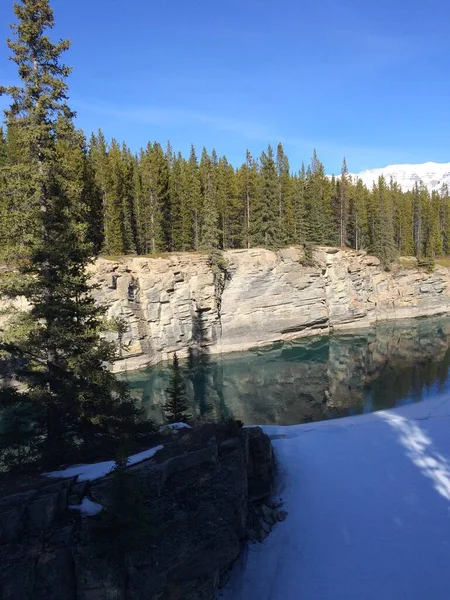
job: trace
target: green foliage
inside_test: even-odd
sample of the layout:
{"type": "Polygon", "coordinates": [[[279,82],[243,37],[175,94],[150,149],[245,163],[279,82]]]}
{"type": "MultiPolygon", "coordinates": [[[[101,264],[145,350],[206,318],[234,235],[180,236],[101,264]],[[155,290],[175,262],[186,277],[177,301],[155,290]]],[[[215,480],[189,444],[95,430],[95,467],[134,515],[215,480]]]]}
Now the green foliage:
{"type": "MultiPolygon", "coordinates": [[[[0,213],[4,258],[16,265],[16,270],[1,278],[0,294],[13,300],[23,296],[32,307],[28,313],[11,314],[11,327],[0,343],[0,350],[13,370],[13,378],[22,386],[12,393],[8,387],[0,390],[0,403],[10,411],[11,434],[22,438],[36,434],[33,443],[27,439],[23,445],[37,447],[39,456],[46,465],[63,462],[81,454],[87,448],[93,452],[102,447],[109,448],[123,437],[141,429],[140,416],[126,388],[107,368],[116,355],[116,348],[101,336],[104,323],[104,309],[96,305],[92,297],[86,269],[92,257],[94,235],[87,225],[91,216],[86,188],[86,155],[82,135],[74,130],[71,112],[66,102],[69,68],[60,63],[60,56],[70,46],[67,41],[52,44],[46,30],[53,27],[53,14],[47,0],[24,0],[14,8],[18,23],[12,27],[17,39],[8,42],[19,69],[21,85],[0,89],[12,99],[11,107],[5,111],[13,156],[2,169],[6,203],[0,213]],[[36,414],[36,427],[23,426],[20,421],[24,406],[30,403],[36,408],[29,415],[36,414]]],[[[127,219],[127,212],[121,212],[121,219],[127,219]]],[[[122,250],[128,248],[122,236],[122,250]]]]}
{"type": "Polygon", "coordinates": [[[251,235],[254,244],[270,248],[275,248],[279,247],[279,234],[278,230],[279,220],[278,204],[279,200],[277,176],[277,171],[272,148],[269,144],[267,151],[262,153],[260,159],[260,183],[258,199],[255,206],[251,235]]]}
{"type": "Polygon", "coordinates": [[[3,387],[0,391],[0,471],[16,467],[20,468],[35,462],[39,456],[39,440],[42,433],[42,427],[44,420],[44,414],[41,407],[33,401],[32,397],[19,392],[13,387],[3,387]]]}
{"type": "Polygon", "coordinates": [[[185,386],[182,373],[179,364],[178,358],[176,353],[174,353],[173,360],[173,365],[171,385],[166,390],[166,401],[163,406],[166,418],[170,424],[170,422],[186,422],[191,418],[187,413],[189,406],[186,394],[185,386]]]}
{"type": "Polygon", "coordinates": [[[306,267],[311,267],[315,266],[314,255],[314,246],[312,243],[308,242],[304,244],[303,249],[303,255],[300,260],[301,264],[306,267]]]}

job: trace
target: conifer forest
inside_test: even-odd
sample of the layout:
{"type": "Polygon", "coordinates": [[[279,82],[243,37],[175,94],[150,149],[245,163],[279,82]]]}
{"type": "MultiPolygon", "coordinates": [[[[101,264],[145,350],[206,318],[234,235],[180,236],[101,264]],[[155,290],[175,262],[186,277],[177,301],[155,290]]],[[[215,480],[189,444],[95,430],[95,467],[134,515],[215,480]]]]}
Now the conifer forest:
{"type": "MultiPolygon", "coordinates": [[[[88,138],[73,126],[67,128],[61,119],[57,124],[55,147],[59,162],[70,172],[70,185],[67,189],[74,217],[78,219],[94,252],[109,256],[171,252],[225,250],[238,248],[263,247],[274,249],[289,245],[310,244],[344,246],[367,251],[379,257],[386,266],[399,255],[415,256],[428,263],[436,257],[450,254],[450,208],[448,187],[432,193],[418,183],[413,191],[403,192],[397,183],[380,178],[371,190],[350,176],[344,158],[340,175],[329,177],[315,150],[308,165],[292,165],[281,143],[275,149],[270,145],[256,158],[247,151],[242,165],[233,165],[215,150],[191,148],[189,157],[175,151],[169,143],[151,142],[136,153],[124,142],[108,141],[100,130],[88,138]]],[[[21,255],[17,246],[27,242],[20,232],[24,232],[31,208],[17,195],[17,178],[21,178],[24,147],[19,127],[10,121],[1,138],[0,156],[2,176],[0,180],[1,249],[2,255],[21,255]]]]}

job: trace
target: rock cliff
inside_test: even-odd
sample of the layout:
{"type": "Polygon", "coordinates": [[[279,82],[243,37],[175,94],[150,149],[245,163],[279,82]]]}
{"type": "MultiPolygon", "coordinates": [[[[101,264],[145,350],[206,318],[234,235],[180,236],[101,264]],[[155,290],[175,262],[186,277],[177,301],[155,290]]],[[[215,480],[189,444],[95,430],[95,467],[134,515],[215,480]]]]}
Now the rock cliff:
{"type": "Polygon", "coordinates": [[[148,522],[140,531],[139,538],[125,553],[117,553],[117,532],[111,529],[107,540],[99,536],[98,521],[101,517],[86,516],[75,509],[85,501],[101,503],[107,510],[110,500],[110,477],[89,483],[77,482],[75,478],[53,481],[46,480],[30,487],[25,477],[21,484],[25,487],[0,498],[0,599],[5,600],[178,600],[212,600],[218,587],[224,583],[229,569],[238,557],[248,537],[263,540],[276,521],[284,520],[286,513],[269,501],[269,506],[262,502],[272,491],[273,455],[270,439],[258,428],[240,429],[236,432],[206,424],[164,442],[164,447],[151,459],[129,468],[135,475],[141,491],[148,522]]]}
{"type": "Polygon", "coordinates": [[[218,282],[207,256],[199,254],[175,254],[162,258],[128,257],[115,261],[99,259],[93,267],[93,279],[99,286],[96,292],[97,301],[107,304],[110,318],[122,317],[127,327],[122,337],[123,351],[114,368],[119,371],[146,367],[169,358],[175,350],[181,357],[199,351],[215,353],[243,350],[274,342],[342,329],[367,326],[376,321],[439,314],[450,311],[450,276],[448,268],[436,267],[431,273],[412,264],[406,267],[396,263],[388,273],[381,266],[378,259],[361,252],[324,247],[315,249],[313,266],[302,266],[303,255],[301,249],[291,248],[273,252],[263,249],[235,250],[224,252],[227,269],[223,282],[218,282]]]}

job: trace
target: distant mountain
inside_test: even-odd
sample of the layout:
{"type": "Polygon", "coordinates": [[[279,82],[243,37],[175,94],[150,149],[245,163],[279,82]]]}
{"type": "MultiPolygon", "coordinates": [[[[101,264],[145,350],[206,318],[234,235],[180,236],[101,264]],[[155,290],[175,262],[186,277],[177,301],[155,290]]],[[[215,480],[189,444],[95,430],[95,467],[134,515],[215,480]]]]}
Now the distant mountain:
{"type": "Polygon", "coordinates": [[[351,174],[354,181],[358,178],[370,189],[380,176],[383,176],[389,184],[391,178],[401,186],[402,190],[407,191],[413,189],[416,183],[422,182],[428,189],[429,191],[440,190],[443,184],[448,184],[450,188],[450,163],[441,163],[429,162],[421,164],[409,164],[391,165],[383,168],[371,169],[365,170],[358,174],[351,174]]]}

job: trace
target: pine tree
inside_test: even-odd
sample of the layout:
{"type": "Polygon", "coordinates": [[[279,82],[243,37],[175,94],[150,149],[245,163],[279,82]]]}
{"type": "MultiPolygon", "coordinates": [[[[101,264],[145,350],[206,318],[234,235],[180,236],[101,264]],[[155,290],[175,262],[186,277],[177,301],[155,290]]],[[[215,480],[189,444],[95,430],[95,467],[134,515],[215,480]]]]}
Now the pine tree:
{"type": "Polygon", "coordinates": [[[306,239],[306,222],[305,199],[306,176],[306,172],[303,162],[298,176],[294,179],[293,206],[294,224],[293,239],[293,243],[298,245],[300,244],[304,244],[306,239]]]}
{"type": "Polygon", "coordinates": [[[202,204],[201,183],[199,167],[197,158],[194,146],[191,146],[190,156],[187,166],[187,188],[188,200],[192,219],[194,240],[193,247],[197,250],[199,249],[200,241],[200,216],[202,204]]]}
{"type": "Polygon", "coordinates": [[[201,238],[200,247],[209,253],[218,248],[219,233],[218,228],[218,213],[216,203],[216,198],[217,192],[215,187],[213,167],[212,161],[205,152],[202,156],[201,167],[203,183],[203,205],[201,215],[201,238]]]}
{"type": "Polygon", "coordinates": [[[395,182],[391,182],[390,187],[390,191],[392,198],[394,209],[394,238],[397,249],[400,255],[406,256],[410,256],[414,254],[413,239],[412,198],[410,193],[403,193],[399,185],[395,182]]]}
{"type": "Polygon", "coordinates": [[[442,240],[443,255],[450,255],[450,197],[448,187],[447,185],[443,185],[440,191],[440,197],[441,201],[440,206],[440,212],[439,229],[442,240]]]}
{"type": "Polygon", "coordinates": [[[369,223],[369,251],[379,257],[384,267],[388,268],[391,262],[396,258],[397,254],[394,238],[394,210],[390,193],[384,177],[380,177],[373,190],[373,199],[370,210],[369,223]]]}
{"type": "Polygon", "coordinates": [[[278,198],[278,187],[276,166],[272,147],[269,144],[267,152],[262,153],[260,159],[261,166],[260,175],[260,180],[259,197],[255,206],[253,222],[252,238],[255,244],[263,246],[267,248],[275,248],[279,239],[278,232],[279,223],[278,198]]]}
{"type": "Polygon", "coordinates": [[[348,235],[347,231],[349,214],[349,205],[348,190],[349,186],[348,175],[348,170],[345,157],[342,164],[341,176],[337,184],[339,203],[339,245],[342,247],[346,246],[348,242],[348,235]]]}
{"type": "Polygon", "coordinates": [[[277,147],[276,163],[278,183],[278,214],[277,243],[280,247],[284,245],[294,242],[294,232],[295,228],[293,206],[293,182],[290,173],[290,167],[288,158],[285,153],[281,143],[279,143],[277,147]]]}
{"type": "Polygon", "coordinates": [[[145,151],[141,152],[139,163],[140,181],[140,191],[138,196],[139,216],[139,235],[141,251],[145,253],[155,253],[168,249],[168,239],[171,235],[170,226],[169,185],[169,175],[166,157],[160,145],[155,143],[154,145],[149,143],[145,151]]]}
{"type": "Polygon", "coordinates": [[[243,247],[250,248],[252,244],[252,239],[251,234],[254,209],[258,198],[258,187],[259,183],[257,162],[253,158],[250,152],[246,150],[246,160],[237,173],[238,196],[244,213],[243,224],[241,235],[242,243],[243,247]]]}
{"type": "Polygon", "coordinates": [[[368,244],[368,236],[367,206],[370,201],[370,194],[368,189],[363,185],[362,181],[358,179],[355,185],[352,185],[349,191],[349,209],[348,236],[351,247],[357,250],[366,249],[368,244]]]}
{"type": "Polygon", "coordinates": [[[324,167],[317,155],[316,150],[314,150],[311,164],[307,171],[306,177],[305,196],[305,200],[307,227],[307,240],[319,244],[331,244],[336,243],[336,231],[332,223],[331,200],[331,183],[326,176],[324,167]]]}
{"type": "Polygon", "coordinates": [[[188,403],[186,395],[185,385],[179,364],[178,358],[176,353],[174,353],[173,360],[172,380],[170,386],[166,390],[167,399],[164,405],[164,409],[167,420],[171,423],[187,422],[190,418],[187,413],[188,407],[188,403]]]}
{"type": "MultiPolygon", "coordinates": [[[[31,305],[30,311],[19,315],[0,344],[0,349],[6,357],[15,377],[25,385],[23,391],[17,392],[25,403],[32,403],[36,410],[39,429],[39,453],[47,464],[65,461],[82,443],[91,450],[101,443],[113,443],[123,435],[129,435],[137,424],[138,414],[127,390],[106,367],[115,354],[115,348],[99,336],[102,323],[103,310],[96,306],[91,296],[86,271],[92,249],[84,234],[85,227],[70,192],[73,172],[58,155],[61,131],[71,128],[72,113],[67,103],[67,77],[71,70],[60,62],[61,55],[69,46],[68,40],[53,44],[45,32],[54,26],[53,13],[47,0],[23,0],[13,6],[19,24],[11,26],[17,39],[7,41],[18,67],[21,85],[0,89],[2,94],[7,94],[13,99],[10,108],[5,111],[7,123],[18,134],[21,149],[15,164],[5,169],[5,183],[12,209],[23,212],[21,238],[13,265],[17,272],[3,279],[1,292],[10,298],[25,297],[31,305]]],[[[10,390],[1,389],[1,399],[8,402],[11,396],[10,390]]]]}
{"type": "Polygon", "coordinates": [[[97,226],[96,238],[98,241],[99,248],[106,248],[108,243],[105,237],[106,205],[107,207],[106,199],[108,180],[108,147],[104,136],[100,128],[96,134],[92,134],[89,141],[88,154],[88,168],[92,182],[92,188],[98,200],[100,217],[96,222],[97,226]]]}
{"type": "MultiPolygon", "coordinates": [[[[170,250],[181,250],[185,249],[184,238],[184,219],[189,219],[189,212],[186,205],[186,197],[184,181],[184,160],[179,152],[178,155],[173,157],[171,164],[171,168],[169,172],[169,197],[171,218],[170,225],[171,234],[170,250]]],[[[189,227],[186,229],[189,231],[189,227]]]]}
{"type": "Polygon", "coordinates": [[[1,126],[0,128],[0,168],[5,166],[7,162],[7,146],[6,139],[3,128],[1,126]]]}

